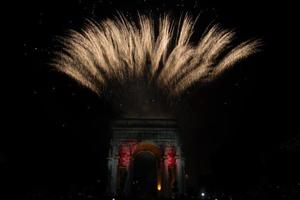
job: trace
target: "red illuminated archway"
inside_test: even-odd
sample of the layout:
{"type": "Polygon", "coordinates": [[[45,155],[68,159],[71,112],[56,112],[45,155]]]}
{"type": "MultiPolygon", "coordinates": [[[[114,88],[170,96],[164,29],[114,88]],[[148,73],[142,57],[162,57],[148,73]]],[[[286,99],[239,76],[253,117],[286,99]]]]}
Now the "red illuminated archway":
{"type": "Polygon", "coordinates": [[[160,159],[161,157],[161,151],[159,147],[151,143],[145,142],[141,142],[143,143],[139,143],[136,147],[133,153],[132,158],[134,159],[135,156],[139,153],[145,151],[151,152],[157,159],[160,159]]]}
{"type": "Polygon", "coordinates": [[[149,142],[143,142],[136,145],[131,159],[132,164],[133,164],[135,159],[140,153],[147,152],[151,153],[156,159],[157,165],[157,188],[156,188],[158,192],[160,192],[162,188],[162,157],[163,153],[161,152],[161,148],[158,146],[149,142]]]}

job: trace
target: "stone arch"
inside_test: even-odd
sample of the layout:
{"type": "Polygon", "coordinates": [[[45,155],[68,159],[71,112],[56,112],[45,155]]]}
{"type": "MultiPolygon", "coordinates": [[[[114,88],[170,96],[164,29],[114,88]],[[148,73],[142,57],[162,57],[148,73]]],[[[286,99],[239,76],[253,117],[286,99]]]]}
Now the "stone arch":
{"type": "Polygon", "coordinates": [[[174,120],[166,119],[120,119],[122,120],[117,120],[112,123],[112,132],[108,162],[108,184],[108,193],[119,196],[130,196],[132,182],[132,167],[135,161],[140,160],[139,158],[145,156],[145,153],[156,160],[157,171],[160,176],[160,181],[157,185],[158,197],[170,197],[171,193],[174,192],[169,183],[175,177],[175,189],[178,189],[178,194],[183,194],[184,190],[184,169],[185,163],[181,151],[178,128],[174,120]],[[170,156],[168,152],[169,147],[173,147],[176,153],[172,155],[171,164],[170,166],[170,156]],[[171,179],[169,170],[171,165],[172,165],[173,170],[171,179]]]}
{"type": "Polygon", "coordinates": [[[144,141],[146,142],[142,142],[137,145],[135,151],[133,153],[132,158],[134,159],[136,155],[144,151],[147,151],[151,153],[159,160],[161,158],[162,154],[160,148],[156,145],[150,142],[144,141]]]}
{"type": "Polygon", "coordinates": [[[162,169],[163,171],[162,164],[162,160],[163,154],[161,151],[161,147],[155,144],[150,141],[142,141],[144,142],[137,143],[135,148],[132,154],[131,160],[129,166],[129,172],[127,188],[125,193],[129,194],[130,193],[132,192],[132,183],[134,175],[134,171],[133,171],[136,159],[142,155],[143,153],[147,153],[152,154],[156,161],[156,189],[158,193],[155,195],[159,195],[160,192],[162,188],[162,169]]]}

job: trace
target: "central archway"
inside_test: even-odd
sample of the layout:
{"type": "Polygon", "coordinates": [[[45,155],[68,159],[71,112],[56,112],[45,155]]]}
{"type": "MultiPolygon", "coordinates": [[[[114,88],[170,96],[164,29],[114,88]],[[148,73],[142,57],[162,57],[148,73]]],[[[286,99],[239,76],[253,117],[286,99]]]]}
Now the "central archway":
{"type": "Polygon", "coordinates": [[[133,171],[132,194],[137,197],[142,197],[143,199],[147,199],[147,197],[156,197],[157,195],[157,161],[153,153],[152,153],[148,151],[142,151],[137,154],[136,154],[135,158],[133,162],[133,171]]]}
{"type": "Polygon", "coordinates": [[[132,157],[131,165],[132,183],[131,192],[133,196],[145,199],[152,199],[158,196],[161,189],[161,176],[160,172],[161,154],[159,147],[153,144],[144,142],[137,145],[132,157]]]}

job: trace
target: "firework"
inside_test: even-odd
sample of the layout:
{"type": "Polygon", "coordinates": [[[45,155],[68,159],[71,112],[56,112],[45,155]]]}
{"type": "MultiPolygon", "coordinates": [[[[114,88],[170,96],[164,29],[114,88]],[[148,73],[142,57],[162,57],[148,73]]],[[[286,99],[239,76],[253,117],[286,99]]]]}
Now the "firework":
{"type": "Polygon", "coordinates": [[[79,31],[71,30],[68,35],[60,40],[61,46],[61,50],[56,52],[53,64],[57,69],[73,78],[84,86],[101,95],[103,90],[111,83],[117,83],[123,85],[134,80],[143,80],[157,87],[165,90],[171,95],[176,96],[180,95],[191,86],[213,80],[236,63],[241,60],[256,52],[257,48],[260,44],[257,40],[251,40],[243,42],[239,44],[233,44],[236,35],[234,31],[223,29],[218,25],[211,25],[197,42],[192,43],[190,39],[193,34],[193,29],[195,25],[195,20],[187,15],[180,21],[171,20],[167,15],[159,18],[157,28],[155,22],[152,18],[141,15],[136,23],[121,15],[112,19],[103,20],[99,23],[92,21],[88,21],[83,29],[79,31]]]}

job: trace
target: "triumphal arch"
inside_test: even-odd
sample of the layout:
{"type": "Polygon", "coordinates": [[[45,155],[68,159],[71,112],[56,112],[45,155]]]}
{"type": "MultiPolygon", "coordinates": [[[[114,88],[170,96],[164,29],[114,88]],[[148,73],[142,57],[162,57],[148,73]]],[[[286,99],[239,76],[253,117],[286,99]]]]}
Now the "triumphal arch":
{"type": "Polygon", "coordinates": [[[120,119],[112,122],[111,129],[111,138],[108,159],[108,181],[109,179],[108,190],[111,195],[139,196],[148,195],[158,197],[168,197],[174,194],[182,194],[184,191],[184,169],[185,165],[179,138],[179,130],[176,121],[171,119],[120,119]]]}

